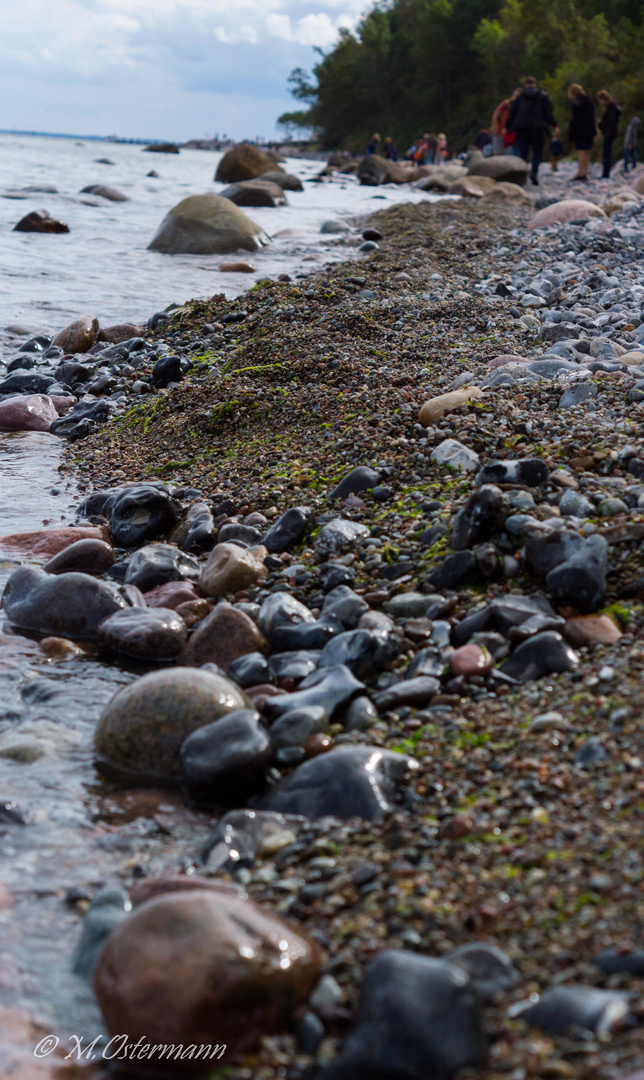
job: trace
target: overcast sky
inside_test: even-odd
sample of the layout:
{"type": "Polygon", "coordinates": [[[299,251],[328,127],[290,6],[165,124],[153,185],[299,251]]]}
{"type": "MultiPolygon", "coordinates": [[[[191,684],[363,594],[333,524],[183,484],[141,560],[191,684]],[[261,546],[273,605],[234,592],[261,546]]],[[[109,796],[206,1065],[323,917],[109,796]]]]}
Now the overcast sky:
{"type": "Polygon", "coordinates": [[[295,65],[310,70],[316,58],[311,46],[332,47],[340,27],[353,27],[371,0],[0,0],[0,128],[177,139],[227,133],[234,137],[275,136],[275,121],[279,113],[297,106],[288,93],[286,79],[295,65]]]}

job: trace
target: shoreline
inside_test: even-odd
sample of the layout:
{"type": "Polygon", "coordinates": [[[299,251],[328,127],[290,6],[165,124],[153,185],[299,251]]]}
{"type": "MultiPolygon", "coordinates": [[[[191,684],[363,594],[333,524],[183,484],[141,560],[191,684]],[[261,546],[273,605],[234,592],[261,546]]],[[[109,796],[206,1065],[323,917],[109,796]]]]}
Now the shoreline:
{"type": "MultiPolygon", "coordinates": [[[[382,232],[379,249],[360,261],[331,264],[301,281],[260,283],[234,300],[188,301],[180,313],[147,338],[194,365],[178,385],[132,405],[123,418],[65,449],[64,468],[81,482],[85,495],[128,482],[166,482],[200,490],[219,515],[219,527],[259,513],[270,523],[291,507],[306,506],[317,514],[316,531],[293,551],[272,558],[263,584],[237,591],[230,599],[250,607],[270,592],[289,592],[318,617],[325,600],[317,528],[338,516],[368,527],[368,539],[336,559],[373,620],[394,619],[399,655],[366,682],[378,711],[362,729],[328,728],[334,747],[366,745],[395,750],[418,761],[417,775],[385,822],[312,821],[298,827],[296,844],[236,871],[203,861],[183,844],[165,870],[179,873],[190,859],[201,875],[236,881],[253,898],[318,938],[328,954],[325,970],[339,988],[314,1056],[304,1054],[290,1036],[268,1038],[250,1064],[254,1075],[271,1080],[285,1065],[295,1077],[331,1061],[343,1045],[367,965],[383,946],[440,958],[459,945],[483,941],[503,949],[520,978],[485,1015],[496,1034],[485,1076],[518,1071],[546,1078],[622,1077],[642,1066],[642,1029],[634,1026],[581,1043],[549,1031],[537,1036],[506,1016],[507,1006],[561,983],[629,991],[639,1019],[643,979],[625,973],[606,976],[591,960],[606,948],[638,948],[643,870],[640,851],[642,671],[644,667],[644,584],[626,590],[643,575],[644,489],[638,492],[644,429],[644,369],[620,359],[640,347],[643,204],[603,222],[527,231],[533,208],[463,201],[396,206],[369,217],[367,225],[382,232]],[[531,638],[516,626],[478,629],[461,658],[423,706],[395,692],[420,651],[435,648],[450,667],[449,632],[496,599],[552,594],[524,553],[533,537],[545,543],[560,527],[585,541],[599,534],[608,544],[607,588],[600,619],[564,603],[543,631],[560,634],[576,661],[519,684],[490,673],[531,638]],[[547,476],[539,485],[509,469],[493,481],[503,496],[503,522],[457,550],[476,553],[473,580],[438,573],[453,556],[454,521],[474,494],[477,469],[497,460],[544,462],[547,476]],[[456,388],[483,391],[422,427],[417,418],[422,404],[456,388]],[[362,465],[380,473],[377,483],[331,502],[330,494],[347,473],[362,465]],[[447,438],[479,462],[468,472],[449,471],[431,458],[447,438]],[[526,372],[546,354],[563,381],[526,372]],[[583,386],[578,405],[562,406],[562,395],[583,386]],[[532,293],[546,270],[559,279],[532,293]],[[581,500],[572,516],[562,498],[581,500]],[[542,311],[558,312],[561,318],[541,321],[542,311]]],[[[119,878],[127,888],[134,882],[128,869],[119,878]]],[[[135,373],[145,383],[151,363],[135,373]]]]}

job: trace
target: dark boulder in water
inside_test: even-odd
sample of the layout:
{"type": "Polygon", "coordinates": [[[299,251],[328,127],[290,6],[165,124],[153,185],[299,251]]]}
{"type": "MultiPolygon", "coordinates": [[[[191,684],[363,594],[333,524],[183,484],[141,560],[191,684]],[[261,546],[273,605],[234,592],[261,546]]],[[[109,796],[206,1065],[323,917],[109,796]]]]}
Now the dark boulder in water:
{"type": "Polygon", "coordinates": [[[43,233],[54,234],[64,234],[70,232],[69,227],[65,224],[51,217],[47,211],[42,210],[31,212],[22,218],[14,227],[14,231],[43,233]]]}
{"type": "Polygon", "coordinates": [[[97,195],[110,201],[117,202],[128,201],[128,197],[118,190],[106,185],[97,184],[93,185],[89,185],[80,190],[82,194],[87,193],[97,195]]]}
{"type": "Polygon", "coordinates": [[[117,546],[134,547],[168,532],[178,519],[181,509],[180,505],[170,494],[164,485],[138,484],[130,487],[115,489],[93,494],[80,505],[79,517],[100,515],[108,520],[113,539],[117,546]]]}
{"type": "Polygon", "coordinates": [[[86,574],[75,572],[54,576],[34,567],[20,567],[10,576],[3,593],[1,605],[10,621],[20,628],[49,635],[83,639],[94,638],[100,623],[115,612],[138,604],[144,607],[144,600],[138,590],[99,580],[86,574]]]}

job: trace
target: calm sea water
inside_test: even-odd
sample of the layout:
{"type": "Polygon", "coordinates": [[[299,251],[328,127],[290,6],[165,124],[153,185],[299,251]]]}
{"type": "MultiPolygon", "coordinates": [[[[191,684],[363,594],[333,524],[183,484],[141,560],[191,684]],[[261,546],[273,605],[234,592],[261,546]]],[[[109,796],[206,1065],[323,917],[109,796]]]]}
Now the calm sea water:
{"type": "Polygon", "coordinates": [[[94,313],[103,324],[142,320],[171,303],[224,291],[231,296],[241,293],[260,278],[314,267],[313,255],[323,262],[347,257],[347,249],[320,232],[321,223],[330,218],[347,219],[399,201],[424,201],[428,196],[403,187],[362,188],[354,178],[339,177],[322,184],[309,182],[321,169],[320,161],[289,160],[285,168],[301,177],[305,191],[287,194],[289,206],[275,209],[253,209],[246,212],[274,239],[270,247],[251,256],[242,253],[257,269],[256,275],[219,273],[222,256],[169,256],[145,250],[167,211],[188,195],[221,191],[223,186],[212,181],[221,154],[183,149],[178,156],[145,152],[142,147],[40,137],[4,135],[0,137],[0,253],[0,329],[19,322],[34,329],[58,329],[79,314],[94,313]],[[44,209],[70,226],[69,235],[47,235],[12,232],[13,227],[29,210],[44,209]],[[116,187],[128,197],[129,202],[85,205],[80,190],[97,182],[116,187]],[[32,193],[21,199],[7,198],[14,190],[43,185],[56,187],[58,194],[32,193]],[[145,176],[153,168],[160,174],[158,180],[145,176]],[[108,157],[113,165],[98,164],[100,157],[108,157]]]}

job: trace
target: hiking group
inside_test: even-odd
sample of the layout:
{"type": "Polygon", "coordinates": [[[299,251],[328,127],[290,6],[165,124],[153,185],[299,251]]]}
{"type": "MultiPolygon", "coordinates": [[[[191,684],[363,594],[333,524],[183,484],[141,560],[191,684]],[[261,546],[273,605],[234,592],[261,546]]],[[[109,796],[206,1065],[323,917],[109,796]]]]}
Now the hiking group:
{"type": "MultiPolygon", "coordinates": [[[[538,171],[542,160],[546,134],[551,132],[550,159],[553,172],[564,150],[549,94],[539,88],[535,78],[527,77],[522,88],[516,88],[511,97],[500,103],[493,115],[489,144],[493,154],[514,153],[528,162],[531,158],[531,181],[538,185],[538,171]]],[[[598,126],[602,137],[602,179],[609,179],[612,164],[613,146],[617,135],[621,112],[617,101],[604,89],[595,96],[603,112],[597,126],[593,103],[580,84],[573,83],[568,90],[571,108],[568,138],[577,152],[577,173],[570,182],[587,182],[590,157],[598,126]]],[[[640,117],[632,117],[624,136],[624,172],[637,164],[637,140],[640,117]]]]}

